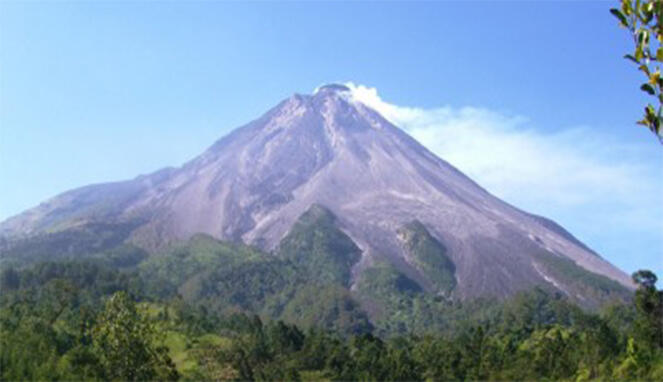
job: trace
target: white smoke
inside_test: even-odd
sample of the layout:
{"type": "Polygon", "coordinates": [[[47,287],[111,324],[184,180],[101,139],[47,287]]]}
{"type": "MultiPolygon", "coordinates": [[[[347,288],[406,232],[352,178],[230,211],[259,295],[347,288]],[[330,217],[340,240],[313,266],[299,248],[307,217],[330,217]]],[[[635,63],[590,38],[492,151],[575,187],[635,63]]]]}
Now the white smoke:
{"type": "Polygon", "coordinates": [[[619,138],[602,133],[600,127],[561,128],[554,132],[543,132],[524,116],[508,115],[484,109],[470,107],[456,108],[445,106],[430,109],[395,105],[384,101],[375,88],[349,83],[344,84],[351,89],[352,98],[377,111],[397,126],[403,129],[432,151],[461,170],[495,195],[523,209],[557,219],[584,239],[596,238],[595,247],[608,246],[606,234],[616,241],[624,242],[623,247],[634,240],[641,240],[654,244],[652,251],[660,254],[663,249],[663,150],[647,143],[623,143],[619,138]]]}

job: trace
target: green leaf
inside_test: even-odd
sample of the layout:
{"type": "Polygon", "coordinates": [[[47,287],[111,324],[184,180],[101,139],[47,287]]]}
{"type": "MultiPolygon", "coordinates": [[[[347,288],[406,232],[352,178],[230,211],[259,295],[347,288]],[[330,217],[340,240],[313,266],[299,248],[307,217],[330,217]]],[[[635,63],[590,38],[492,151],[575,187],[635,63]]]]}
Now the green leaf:
{"type": "Polygon", "coordinates": [[[618,18],[622,26],[627,27],[628,27],[628,23],[626,18],[623,13],[619,10],[615,8],[611,8],[610,11],[614,16],[618,18]]]}
{"type": "Polygon", "coordinates": [[[642,84],[642,85],[640,88],[641,90],[646,92],[651,95],[655,95],[655,91],[653,87],[649,84],[642,84]]]}
{"type": "Polygon", "coordinates": [[[637,64],[641,64],[640,63],[633,55],[627,54],[623,57],[626,59],[628,59],[632,61],[637,64]]]}
{"type": "Polygon", "coordinates": [[[654,2],[648,2],[647,4],[646,2],[645,8],[647,12],[653,12],[654,10],[654,2]]]}
{"type": "Polygon", "coordinates": [[[641,28],[638,32],[637,35],[638,41],[642,50],[645,46],[648,45],[649,41],[649,31],[645,29],[641,28]]]}
{"type": "Polygon", "coordinates": [[[656,56],[656,60],[663,62],[663,47],[659,47],[657,50],[656,56]]]}
{"type": "Polygon", "coordinates": [[[642,48],[639,44],[636,48],[635,54],[634,56],[636,60],[638,62],[644,58],[644,53],[642,48]]]}
{"type": "Polygon", "coordinates": [[[647,2],[646,2],[641,5],[640,10],[642,22],[645,24],[649,23],[653,17],[653,3],[647,2]]]}
{"type": "Polygon", "coordinates": [[[645,107],[645,111],[647,119],[647,120],[651,122],[652,119],[656,117],[655,111],[654,107],[650,104],[649,104],[645,107]]]}

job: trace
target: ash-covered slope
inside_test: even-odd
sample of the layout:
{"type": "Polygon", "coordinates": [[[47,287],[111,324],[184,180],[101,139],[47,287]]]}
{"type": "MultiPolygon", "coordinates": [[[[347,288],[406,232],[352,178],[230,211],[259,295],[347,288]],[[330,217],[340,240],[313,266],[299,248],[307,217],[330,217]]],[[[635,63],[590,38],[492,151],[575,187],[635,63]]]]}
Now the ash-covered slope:
{"type": "Polygon", "coordinates": [[[360,277],[364,269],[386,261],[427,290],[434,292],[439,282],[431,271],[436,263],[426,256],[432,268],[426,269],[406,237],[422,237],[436,242],[427,246],[444,255],[446,267],[453,270],[453,293],[461,298],[488,294],[505,296],[534,285],[547,285],[581,301],[586,298],[578,280],[570,279],[565,267],[576,269],[578,277],[601,275],[631,288],[629,277],[594,253],[555,223],[519,210],[496,198],[371,109],[354,99],[350,89],[338,84],[321,87],[314,95],[293,95],[258,119],[234,131],[217,142],[201,155],[178,169],[167,169],[129,181],[90,186],[64,193],[35,208],[1,223],[0,231],[4,237],[12,237],[62,229],[94,221],[131,221],[138,225],[130,240],[148,249],[159,248],[172,241],[188,238],[197,233],[206,233],[221,239],[246,242],[273,251],[296,221],[315,204],[333,213],[339,228],[361,249],[361,256],[351,269],[351,285],[360,277]],[[412,226],[428,231],[417,235],[403,234],[412,226]]]}

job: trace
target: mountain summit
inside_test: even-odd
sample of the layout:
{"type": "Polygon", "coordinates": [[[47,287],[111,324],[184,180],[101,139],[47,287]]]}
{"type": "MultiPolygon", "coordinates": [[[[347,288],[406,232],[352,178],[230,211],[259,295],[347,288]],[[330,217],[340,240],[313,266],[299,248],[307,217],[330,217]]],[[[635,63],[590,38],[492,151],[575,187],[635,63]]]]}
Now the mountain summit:
{"type": "Polygon", "coordinates": [[[485,295],[503,297],[536,285],[554,289],[579,301],[593,300],[608,294],[613,285],[632,288],[629,277],[603,259],[554,222],[522,211],[496,198],[448,163],[436,156],[403,131],[354,97],[351,89],[343,85],[331,84],[320,87],[311,95],[294,94],[256,120],[235,130],[215,143],[203,153],[179,168],[168,168],[127,181],[89,186],[66,192],[0,224],[0,234],[6,238],[22,237],[69,229],[98,222],[130,224],[129,241],[153,251],[175,241],[187,239],[198,233],[205,233],[219,239],[245,243],[278,253],[284,239],[313,216],[323,216],[326,224],[337,228],[351,254],[335,262],[335,266],[348,268],[342,277],[354,291],[368,270],[387,264],[425,291],[464,298],[485,295]]]}

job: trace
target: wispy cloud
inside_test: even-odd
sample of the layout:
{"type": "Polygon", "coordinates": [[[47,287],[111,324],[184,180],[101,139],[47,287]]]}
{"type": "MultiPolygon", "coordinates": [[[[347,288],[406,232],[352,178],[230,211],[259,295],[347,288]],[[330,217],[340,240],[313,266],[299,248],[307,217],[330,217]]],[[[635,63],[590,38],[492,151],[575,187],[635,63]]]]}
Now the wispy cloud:
{"type": "Polygon", "coordinates": [[[650,243],[658,243],[658,248],[651,249],[660,255],[663,248],[663,151],[644,144],[622,142],[616,137],[601,133],[600,127],[581,127],[561,128],[553,132],[546,132],[536,128],[536,123],[521,115],[509,115],[485,109],[470,107],[455,108],[447,106],[431,108],[406,107],[392,104],[382,100],[374,88],[348,83],[355,99],[375,109],[396,125],[402,128],[432,151],[458,168],[494,194],[524,209],[559,219],[588,235],[599,238],[604,234],[620,234],[623,240],[637,240],[644,234],[650,243]]]}

